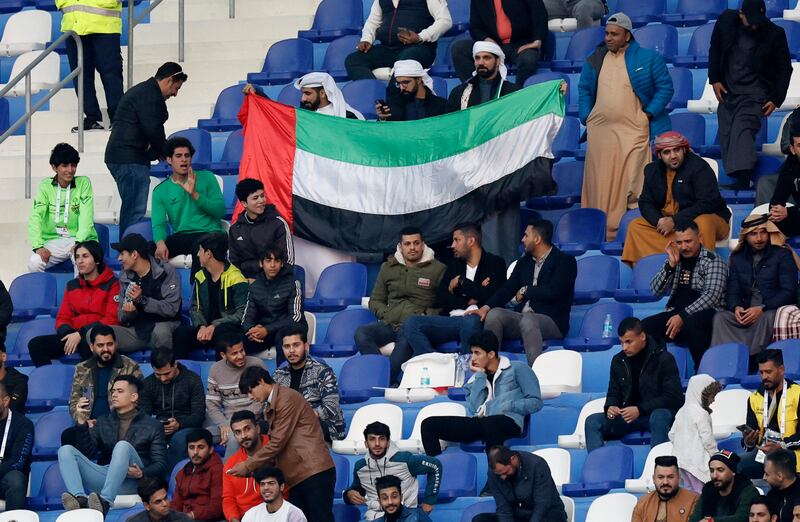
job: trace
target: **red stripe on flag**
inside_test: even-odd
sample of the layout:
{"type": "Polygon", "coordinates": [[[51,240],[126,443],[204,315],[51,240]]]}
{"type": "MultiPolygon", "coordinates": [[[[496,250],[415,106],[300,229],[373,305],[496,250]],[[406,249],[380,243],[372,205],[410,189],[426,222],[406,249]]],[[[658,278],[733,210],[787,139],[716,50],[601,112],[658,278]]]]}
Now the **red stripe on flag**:
{"type": "MultiPolygon", "coordinates": [[[[296,147],[296,119],[295,108],[275,102],[253,94],[247,94],[238,116],[243,126],[244,140],[238,180],[252,178],[261,180],[264,184],[267,201],[275,206],[277,210],[292,227],[293,223],[292,202],[292,188],[293,166],[296,147]]],[[[242,203],[238,201],[234,213],[234,222],[243,209],[242,203]]]]}

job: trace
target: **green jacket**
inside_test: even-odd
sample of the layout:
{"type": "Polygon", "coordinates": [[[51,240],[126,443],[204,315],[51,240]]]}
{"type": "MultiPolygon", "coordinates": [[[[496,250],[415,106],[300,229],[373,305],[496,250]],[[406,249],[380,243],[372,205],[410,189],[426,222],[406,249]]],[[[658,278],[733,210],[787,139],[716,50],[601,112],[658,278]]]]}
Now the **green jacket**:
{"type": "Polygon", "coordinates": [[[412,267],[407,267],[399,250],[381,266],[375,285],[370,296],[369,308],[379,320],[392,326],[395,330],[399,329],[406,318],[413,315],[438,315],[440,310],[434,307],[439,283],[446,270],[446,266],[434,258],[433,250],[426,246],[421,262],[412,267]]]}
{"type": "Polygon", "coordinates": [[[220,288],[219,305],[221,316],[211,321],[207,319],[209,303],[209,282],[210,275],[204,268],[195,274],[195,281],[190,316],[192,325],[196,327],[210,325],[217,326],[224,323],[240,324],[246,307],[249,288],[249,282],[236,266],[226,262],[224,270],[220,278],[220,288]]]}
{"type": "Polygon", "coordinates": [[[172,233],[224,232],[220,222],[225,213],[225,203],[218,183],[213,173],[209,171],[195,171],[197,179],[195,190],[200,196],[195,201],[187,192],[170,177],[163,181],[153,190],[152,199],[152,220],[153,240],[157,242],[168,238],[168,222],[172,227],[172,233]]]}
{"type": "Polygon", "coordinates": [[[83,176],[76,176],[68,189],[61,189],[54,177],[43,180],[40,184],[33,202],[33,207],[28,224],[29,240],[31,249],[35,250],[42,247],[46,242],[60,237],[56,229],[56,203],[60,196],[59,223],[63,228],[65,210],[68,210],[66,227],[68,235],[77,241],[98,240],[93,220],[93,192],[90,178],[83,176]],[[65,200],[69,189],[69,203],[65,200]]]}

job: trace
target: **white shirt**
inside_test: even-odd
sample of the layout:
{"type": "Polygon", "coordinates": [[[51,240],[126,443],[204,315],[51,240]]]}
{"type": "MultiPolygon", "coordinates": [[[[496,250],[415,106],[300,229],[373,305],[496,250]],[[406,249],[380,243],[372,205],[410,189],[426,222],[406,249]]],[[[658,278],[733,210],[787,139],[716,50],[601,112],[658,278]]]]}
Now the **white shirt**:
{"type": "MultiPolygon", "coordinates": [[[[432,25],[418,33],[420,40],[424,42],[435,42],[447,32],[452,26],[452,20],[450,12],[447,6],[446,0],[426,0],[428,9],[434,21],[432,25]]],[[[377,30],[380,26],[382,21],[382,10],[378,0],[374,0],[368,17],[363,26],[361,40],[366,42],[373,43],[375,39],[377,30]]],[[[399,0],[392,0],[395,8],[399,5],[399,0]]]]}
{"type": "Polygon", "coordinates": [[[273,513],[269,513],[266,507],[266,503],[262,503],[249,509],[242,518],[240,522],[308,522],[305,516],[301,510],[286,500],[283,500],[283,504],[279,510],[273,513]]]}
{"type": "Polygon", "coordinates": [[[467,264],[466,267],[466,275],[465,273],[466,279],[467,279],[474,282],[478,266],[471,267],[471,266],[467,264]]]}

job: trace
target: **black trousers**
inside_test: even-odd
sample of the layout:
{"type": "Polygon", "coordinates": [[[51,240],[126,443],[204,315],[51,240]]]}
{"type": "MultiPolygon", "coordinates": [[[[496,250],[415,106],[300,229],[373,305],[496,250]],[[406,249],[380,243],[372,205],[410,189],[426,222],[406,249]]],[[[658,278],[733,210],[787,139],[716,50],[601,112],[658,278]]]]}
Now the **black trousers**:
{"type": "Polygon", "coordinates": [[[373,69],[385,67],[392,67],[396,61],[411,59],[420,62],[424,68],[429,68],[436,57],[437,44],[428,42],[409,45],[386,45],[380,44],[374,45],[368,52],[364,53],[357,51],[349,55],[344,62],[350,80],[367,79],[374,79],[373,69]]]}
{"type": "Polygon", "coordinates": [[[198,327],[190,325],[181,325],[173,331],[173,351],[177,359],[186,358],[190,352],[196,349],[205,349],[214,347],[212,343],[201,343],[197,338],[198,327]]]}
{"type": "Polygon", "coordinates": [[[0,498],[4,499],[6,503],[6,511],[26,509],[26,495],[28,483],[28,475],[16,470],[9,470],[0,480],[0,498]]]}
{"type": "MultiPolygon", "coordinates": [[[[59,359],[65,355],[64,350],[65,342],[61,340],[61,336],[55,335],[36,336],[29,341],[28,348],[34,366],[38,367],[50,364],[52,359],[59,359]]],[[[83,334],[75,352],[79,354],[82,361],[88,359],[92,354],[83,334]]]]}
{"type": "Polygon", "coordinates": [[[396,343],[390,358],[390,383],[397,383],[401,370],[402,364],[413,357],[413,350],[403,334],[402,328],[397,332],[389,325],[381,321],[360,326],[354,333],[354,339],[359,352],[364,355],[369,354],[381,355],[380,347],[392,342],[396,343]]]}
{"type": "Polygon", "coordinates": [[[290,488],[288,501],[301,509],[309,521],[320,522],[334,522],[333,509],[333,498],[336,479],[336,471],[334,467],[325,471],[315,474],[290,488]]]}
{"type": "MultiPolygon", "coordinates": [[[[120,45],[120,34],[91,34],[80,36],[83,53],[84,105],[85,121],[90,122],[102,122],[102,115],[97,98],[95,86],[95,70],[99,73],[104,88],[108,109],[109,119],[113,123],[115,110],[123,94],[122,59],[120,45]]],[[[73,39],[69,38],[66,42],[67,55],[71,69],[77,67],[78,58],[77,51],[77,46],[73,39]]],[[[77,94],[77,78],[74,82],[77,94]]]]}
{"type": "Polygon", "coordinates": [[[429,417],[422,422],[421,429],[421,437],[425,453],[430,456],[436,456],[442,453],[440,439],[451,442],[467,443],[479,440],[485,442],[487,452],[492,446],[502,445],[510,438],[518,437],[521,433],[521,429],[512,418],[505,415],[494,415],[486,417],[469,417],[445,416],[429,417]]]}
{"type": "Polygon", "coordinates": [[[169,251],[169,256],[172,257],[179,255],[192,255],[192,263],[190,277],[191,284],[194,284],[194,277],[196,273],[201,268],[198,256],[197,257],[199,239],[207,233],[202,232],[198,233],[177,233],[167,237],[165,243],[169,251]]]}
{"type": "Polygon", "coordinates": [[[646,318],[642,321],[645,332],[657,340],[665,343],[672,342],[689,347],[696,369],[698,368],[703,355],[710,345],[712,333],[712,324],[715,310],[709,309],[689,315],[675,339],[669,339],[666,334],[666,323],[676,313],[672,311],[663,312],[646,318]]]}

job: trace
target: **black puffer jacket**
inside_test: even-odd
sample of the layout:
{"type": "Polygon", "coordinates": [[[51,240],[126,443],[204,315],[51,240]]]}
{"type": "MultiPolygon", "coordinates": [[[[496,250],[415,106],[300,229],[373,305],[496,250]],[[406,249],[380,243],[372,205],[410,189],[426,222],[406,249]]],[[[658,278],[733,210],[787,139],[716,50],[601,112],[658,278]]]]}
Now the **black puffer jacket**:
{"type": "Polygon", "coordinates": [[[182,364],[178,362],[179,374],[171,383],[163,384],[154,374],[149,376],[144,381],[144,388],[140,395],[139,406],[142,411],[160,420],[175,418],[180,425],[180,429],[202,427],[205,416],[205,394],[200,377],[182,364]]]}
{"type": "Polygon", "coordinates": [[[294,323],[306,324],[303,312],[303,296],[300,283],[295,277],[293,271],[293,265],[287,263],[273,280],[268,280],[262,270],[250,287],[247,304],[244,314],[242,324],[245,332],[254,326],[261,325],[271,332],[277,331],[294,323]]]}
{"type": "Polygon", "coordinates": [[[755,271],[755,280],[762,295],[763,302],[766,310],[774,310],[782,306],[795,303],[798,285],[797,268],[790,251],[781,247],[769,244],[764,251],[762,259],[754,269],[752,252],[750,247],[746,246],[740,251],[731,255],[726,294],[726,306],[728,310],[733,311],[739,306],[746,308],[750,307],[755,271]]]}
{"type": "Polygon", "coordinates": [[[244,210],[238,215],[236,220],[229,229],[229,261],[235,266],[248,278],[256,278],[261,271],[259,263],[261,253],[267,244],[274,243],[285,252],[288,264],[294,264],[294,255],[292,237],[287,223],[281,216],[273,205],[267,205],[263,213],[252,222],[248,219],[244,210]]]}

